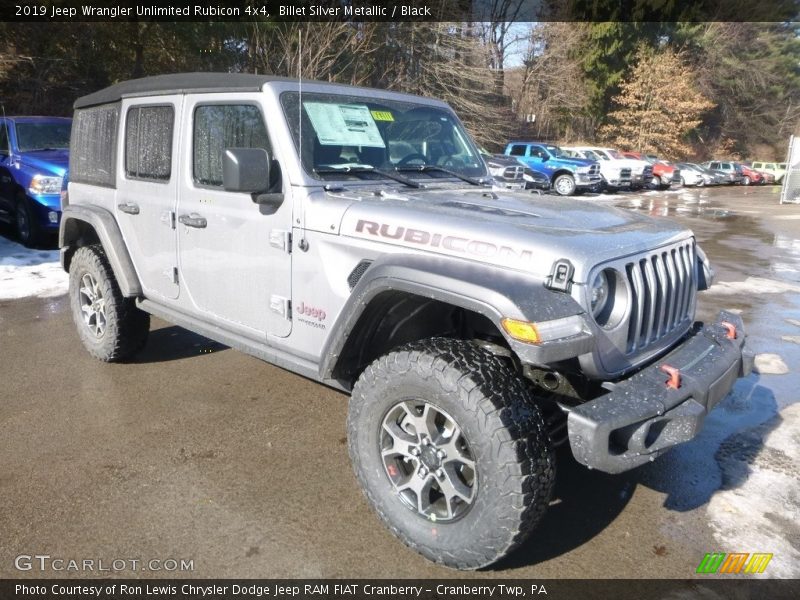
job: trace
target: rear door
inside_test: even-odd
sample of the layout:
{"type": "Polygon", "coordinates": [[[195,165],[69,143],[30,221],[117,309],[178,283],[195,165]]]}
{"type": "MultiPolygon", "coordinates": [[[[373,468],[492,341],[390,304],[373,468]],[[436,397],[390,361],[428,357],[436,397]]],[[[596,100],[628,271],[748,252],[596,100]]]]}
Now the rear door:
{"type": "Polygon", "coordinates": [[[257,341],[265,341],[268,334],[280,337],[288,336],[291,331],[291,244],[290,239],[292,211],[290,191],[286,188],[286,196],[277,208],[254,203],[251,193],[225,191],[222,180],[222,158],[226,148],[262,148],[273,154],[261,102],[262,94],[236,94],[234,101],[229,94],[186,95],[183,141],[185,149],[178,203],[178,249],[181,284],[187,295],[188,308],[207,320],[219,323],[229,330],[257,341]]]}
{"type": "Polygon", "coordinates": [[[177,199],[177,158],[179,154],[179,137],[175,132],[183,100],[179,94],[123,103],[121,132],[123,137],[115,208],[115,215],[139,275],[145,295],[150,298],[171,300],[178,297],[176,239],[174,218],[177,199]]]}

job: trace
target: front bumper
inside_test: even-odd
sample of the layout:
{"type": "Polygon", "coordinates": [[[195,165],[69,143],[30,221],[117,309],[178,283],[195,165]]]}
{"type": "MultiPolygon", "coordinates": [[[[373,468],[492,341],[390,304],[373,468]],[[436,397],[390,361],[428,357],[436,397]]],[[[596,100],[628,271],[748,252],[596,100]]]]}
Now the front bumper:
{"type": "Polygon", "coordinates": [[[39,195],[28,195],[33,212],[33,216],[36,220],[40,228],[50,231],[58,231],[61,216],[60,195],[55,194],[39,195]]]}
{"type": "Polygon", "coordinates": [[[706,415],[729,393],[738,377],[749,375],[752,370],[753,354],[745,348],[745,334],[742,319],[737,315],[722,310],[713,324],[699,329],[670,353],[621,383],[616,384],[610,393],[570,410],[568,417],[568,435],[573,454],[579,463],[609,473],[619,473],[649,462],[673,446],[691,440],[699,433],[706,415]],[[671,377],[661,368],[665,365],[678,370],[680,375],[678,387],[667,386],[671,377]],[[735,339],[727,338],[728,330],[723,322],[734,325],[736,333],[735,339]]]}
{"type": "Polygon", "coordinates": [[[604,178],[599,174],[590,174],[576,173],[574,176],[575,184],[577,188],[589,188],[602,183],[604,178]]]}

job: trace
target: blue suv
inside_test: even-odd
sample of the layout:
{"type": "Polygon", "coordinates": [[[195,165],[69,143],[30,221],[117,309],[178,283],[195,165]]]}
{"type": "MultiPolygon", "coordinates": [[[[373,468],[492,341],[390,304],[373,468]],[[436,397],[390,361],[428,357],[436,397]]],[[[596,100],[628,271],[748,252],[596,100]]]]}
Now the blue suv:
{"type": "Polygon", "coordinates": [[[0,219],[13,224],[20,241],[27,246],[35,246],[43,242],[48,235],[58,231],[61,213],[60,194],[64,175],[67,168],[72,119],[67,118],[26,116],[22,117],[0,117],[0,219]]]}
{"type": "Polygon", "coordinates": [[[551,188],[560,195],[569,196],[582,193],[589,190],[598,189],[602,181],[599,163],[593,160],[567,157],[556,145],[539,142],[533,142],[514,141],[508,143],[504,153],[517,159],[523,164],[534,170],[544,173],[550,177],[551,188]]]}

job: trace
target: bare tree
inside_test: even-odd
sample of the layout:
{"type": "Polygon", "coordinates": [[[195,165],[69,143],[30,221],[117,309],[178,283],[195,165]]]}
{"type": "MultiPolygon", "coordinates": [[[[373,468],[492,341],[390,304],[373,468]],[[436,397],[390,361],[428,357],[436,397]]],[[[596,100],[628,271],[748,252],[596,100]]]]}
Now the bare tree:
{"type": "Polygon", "coordinates": [[[538,137],[561,139],[591,137],[592,122],[587,115],[590,100],[586,80],[578,56],[585,32],[579,23],[548,22],[531,27],[524,69],[510,78],[508,86],[518,118],[525,123],[532,134],[538,137]]]}
{"type": "Polygon", "coordinates": [[[257,23],[249,28],[249,48],[251,68],[259,72],[287,76],[298,76],[302,61],[302,74],[304,78],[355,84],[361,84],[368,78],[370,55],[377,49],[373,35],[375,28],[374,24],[341,23],[335,22],[296,22],[279,24],[257,23]]]}

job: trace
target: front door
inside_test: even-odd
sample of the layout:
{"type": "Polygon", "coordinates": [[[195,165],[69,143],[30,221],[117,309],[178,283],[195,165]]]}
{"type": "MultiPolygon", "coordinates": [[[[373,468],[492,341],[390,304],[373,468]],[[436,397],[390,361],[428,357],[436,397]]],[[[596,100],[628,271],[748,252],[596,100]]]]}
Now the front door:
{"type": "Polygon", "coordinates": [[[183,141],[185,151],[177,211],[178,250],[181,285],[188,295],[181,301],[190,303],[189,308],[205,319],[219,322],[225,328],[257,341],[265,341],[267,335],[287,337],[291,330],[291,246],[289,236],[291,230],[292,206],[288,185],[283,186],[286,196],[282,204],[276,208],[254,203],[252,194],[224,191],[222,177],[222,157],[226,148],[264,148],[272,155],[269,134],[261,105],[261,94],[237,95],[236,101],[230,101],[230,95],[204,94],[186,96],[183,141]]]}

